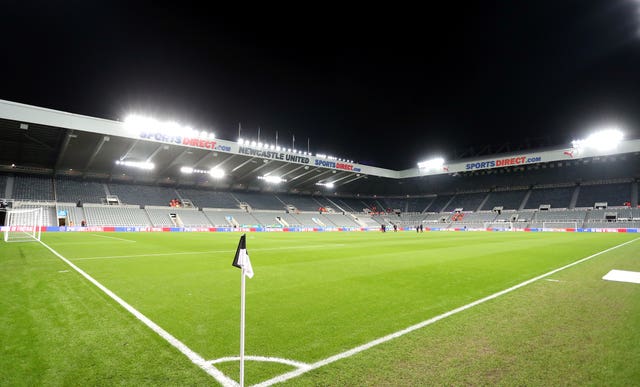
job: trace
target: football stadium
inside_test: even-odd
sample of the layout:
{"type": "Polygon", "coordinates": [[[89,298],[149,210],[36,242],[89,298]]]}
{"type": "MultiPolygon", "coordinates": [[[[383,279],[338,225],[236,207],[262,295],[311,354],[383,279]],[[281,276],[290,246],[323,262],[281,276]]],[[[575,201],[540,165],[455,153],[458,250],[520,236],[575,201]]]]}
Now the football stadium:
{"type": "Polygon", "coordinates": [[[0,100],[0,191],[3,241],[0,247],[2,317],[0,372],[2,385],[323,385],[636,385],[640,379],[640,262],[640,213],[638,187],[640,176],[640,140],[626,138],[613,126],[557,146],[450,160],[435,158],[418,162],[414,168],[398,170],[375,167],[344,158],[255,137],[220,139],[213,133],[140,114],[118,121],[0,100]]]}

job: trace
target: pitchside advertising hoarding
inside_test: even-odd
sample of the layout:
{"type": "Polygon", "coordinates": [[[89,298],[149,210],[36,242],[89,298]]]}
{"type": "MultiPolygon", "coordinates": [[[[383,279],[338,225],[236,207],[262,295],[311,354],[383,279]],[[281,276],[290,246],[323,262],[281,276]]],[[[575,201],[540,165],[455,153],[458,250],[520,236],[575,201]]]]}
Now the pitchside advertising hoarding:
{"type": "MultiPolygon", "coordinates": [[[[336,227],[282,227],[278,228],[268,227],[242,227],[238,228],[226,227],[176,227],[124,226],[92,226],[88,227],[68,226],[43,226],[40,230],[43,232],[379,232],[380,228],[336,227]]],[[[427,227],[424,231],[431,232],[545,232],[567,232],[590,233],[594,232],[619,233],[640,233],[640,229],[636,228],[529,228],[510,230],[502,230],[479,228],[443,228],[427,227]]],[[[34,227],[20,226],[1,226],[0,232],[32,232],[34,227]]],[[[411,232],[415,232],[415,228],[410,227],[399,228],[400,231],[411,232]]]]}

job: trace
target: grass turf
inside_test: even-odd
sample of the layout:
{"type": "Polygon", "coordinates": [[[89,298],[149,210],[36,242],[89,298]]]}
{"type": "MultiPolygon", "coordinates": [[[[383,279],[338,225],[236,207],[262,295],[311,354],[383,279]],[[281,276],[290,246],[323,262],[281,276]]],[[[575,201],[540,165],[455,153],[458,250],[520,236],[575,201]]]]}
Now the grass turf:
{"type": "MultiPolygon", "coordinates": [[[[247,282],[247,354],[286,358],[306,362],[317,361],[419,322],[635,237],[623,234],[529,233],[401,233],[249,233],[247,244],[256,276],[247,282]]],[[[38,244],[19,243],[0,246],[2,313],[3,330],[0,381],[12,384],[65,384],[75,380],[88,384],[174,384],[210,384],[210,378],[73,271],[38,244]]],[[[187,233],[134,233],[77,234],[49,233],[42,240],[207,359],[238,355],[239,271],[230,265],[239,234],[187,233]]],[[[505,317],[522,310],[521,302],[506,302],[550,283],[539,282],[505,297],[366,352],[288,382],[295,384],[343,385],[429,383],[422,376],[431,375],[418,365],[438,370],[439,384],[469,384],[512,381],[526,385],[528,380],[562,383],[569,379],[514,377],[507,364],[529,365],[531,375],[548,374],[550,364],[535,357],[521,356],[519,336],[538,343],[528,324],[537,319],[528,312],[512,323],[505,317]],[[465,348],[472,352],[476,345],[455,346],[468,331],[457,329],[466,322],[482,332],[487,353],[513,353],[512,363],[493,355],[489,363],[474,362],[461,368],[455,360],[465,348]],[[414,344],[430,338],[425,347],[414,344]],[[416,356],[406,360],[407,352],[416,356]]],[[[287,365],[247,363],[246,381],[254,384],[292,369],[287,365]]],[[[539,313],[562,297],[567,297],[567,313],[577,319],[585,313],[565,294],[541,297],[535,292],[523,305],[538,305],[539,313]]],[[[637,288],[629,287],[625,305],[629,313],[612,319],[622,325],[638,321],[637,288]]],[[[625,338],[640,340],[639,332],[624,332],[611,344],[604,344],[614,358],[625,338]]],[[[535,326],[548,335],[559,329],[545,319],[535,326]]],[[[217,366],[233,378],[237,373],[237,363],[223,363],[217,366]]],[[[577,281],[583,300],[600,296],[577,281]]],[[[639,248],[633,244],[618,250],[637,252],[639,248]]],[[[541,349],[532,348],[533,353],[546,353],[544,344],[541,349]]],[[[550,372],[558,378],[563,372],[550,372]]],[[[570,324],[564,331],[574,332],[570,324]]]]}

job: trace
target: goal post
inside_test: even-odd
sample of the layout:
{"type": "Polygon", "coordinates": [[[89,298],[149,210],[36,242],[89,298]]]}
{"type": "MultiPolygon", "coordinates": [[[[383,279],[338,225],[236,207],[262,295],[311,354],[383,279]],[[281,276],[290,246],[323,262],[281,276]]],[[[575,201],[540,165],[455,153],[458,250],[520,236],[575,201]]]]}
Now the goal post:
{"type": "Polygon", "coordinates": [[[542,225],[543,230],[544,229],[577,229],[578,227],[578,222],[576,221],[545,221],[542,225]]]}
{"type": "Polygon", "coordinates": [[[34,207],[36,208],[12,209],[7,209],[6,212],[5,222],[4,241],[7,242],[17,242],[40,241],[43,224],[43,217],[44,213],[42,207],[34,207]]]}
{"type": "Polygon", "coordinates": [[[506,231],[513,231],[514,229],[513,222],[508,221],[498,222],[494,222],[486,222],[484,225],[485,229],[489,230],[506,231]]]}

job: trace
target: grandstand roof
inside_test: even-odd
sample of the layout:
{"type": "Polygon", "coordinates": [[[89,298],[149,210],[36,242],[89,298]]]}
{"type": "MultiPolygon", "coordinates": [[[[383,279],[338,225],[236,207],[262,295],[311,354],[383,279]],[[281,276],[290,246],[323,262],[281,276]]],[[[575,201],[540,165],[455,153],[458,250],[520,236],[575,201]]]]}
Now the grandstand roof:
{"type": "MultiPolygon", "coordinates": [[[[423,177],[438,175],[456,175],[496,169],[516,169],[528,166],[570,161],[620,154],[640,154],[640,140],[626,140],[617,149],[608,151],[580,150],[569,146],[510,154],[500,154],[478,159],[467,159],[448,162],[434,170],[419,169],[393,170],[373,167],[340,160],[330,160],[321,155],[270,150],[221,139],[202,139],[162,135],[153,128],[141,131],[128,128],[121,122],[79,115],[0,100],[0,145],[4,151],[0,155],[0,168],[9,171],[43,173],[158,184],[189,185],[228,189],[302,192],[306,193],[327,192],[393,194],[413,191],[407,187],[423,177]],[[184,175],[180,170],[184,166],[206,171],[216,166],[226,172],[225,178],[217,180],[207,174],[184,175]],[[148,161],[156,164],[152,171],[129,169],[115,161],[148,161]],[[258,178],[265,175],[278,176],[286,180],[278,186],[272,186],[258,178]],[[333,183],[334,187],[329,189],[318,184],[333,183]]],[[[418,191],[425,192],[424,186],[418,191]]]]}

